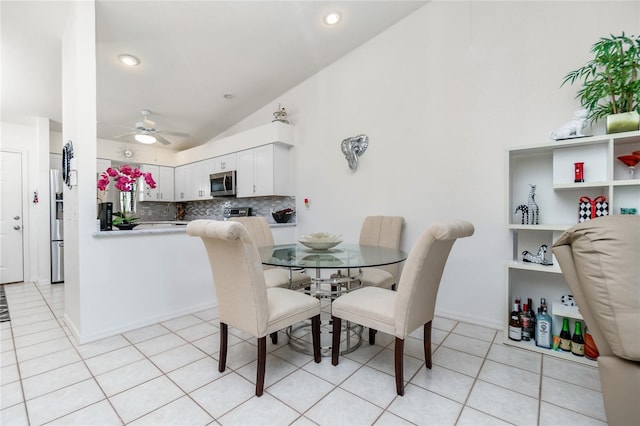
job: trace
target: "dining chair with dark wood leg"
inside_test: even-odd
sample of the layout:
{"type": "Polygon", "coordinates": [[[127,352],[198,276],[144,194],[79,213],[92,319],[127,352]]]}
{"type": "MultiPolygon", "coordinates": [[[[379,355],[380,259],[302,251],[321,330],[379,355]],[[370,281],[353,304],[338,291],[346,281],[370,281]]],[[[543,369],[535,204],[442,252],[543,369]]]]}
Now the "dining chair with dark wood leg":
{"type": "Polygon", "coordinates": [[[266,286],[262,265],[258,249],[242,224],[231,221],[195,220],[188,224],[187,233],[192,236],[201,238],[207,252],[212,272],[216,293],[220,326],[220,340],[219,371],[223,372],[226,367],[228,329],[229,325],[257,337],[257,363],[256,396],[263,395],[266,361],[266,336],[299,322],[312,319],[312,331],[313,355],[315,363],[320,363],[320,300],[294,290],[277,287],[270,288],[266,286]]]}
{"type": "Polygon", "coordinates": [[[395,374],[397,395],[404,395],[403,360],[405,337],[418,328],[423,326],[425,364],[427,369],[432,367],[431,346],[431,328],[440,281],[451,249],[457,239],[474,235],[474,226],[466,221],[456,221],[448,223],[438,223],[430,225],[423,233],[411,250],[400,277],[397,291],[372,286],[363,288],[338,297],[332,304],[333,337],[332,348],[332,365],[338,365],[341,324],[342,320],[353,322],[395,336],[395,374]]]}

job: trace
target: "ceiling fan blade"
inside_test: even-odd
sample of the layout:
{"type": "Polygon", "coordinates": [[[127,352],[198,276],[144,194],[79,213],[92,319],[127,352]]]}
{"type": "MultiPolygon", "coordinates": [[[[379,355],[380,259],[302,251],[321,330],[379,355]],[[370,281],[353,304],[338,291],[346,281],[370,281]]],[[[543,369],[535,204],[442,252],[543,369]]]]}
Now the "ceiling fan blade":
{"type": "Polygon", "coordinates": [[[114,135],[114,139],[119,139],[128,136],[134,135],[138,133],[137,131],[133,131],[135,132],[130,132],[123,134],[115,136],[114,135]]]}
{"type": "Polygon", "coordinates": [[[164,145],[170,145],[171,143],[171,142],[161,136],[156,133],[154,136],[158,142],[164,145]]]}
{"type": "Polygon", "coordinates": [[[122,125],[113,123],[107,123],[101,122],[103,123],[98,123],[96,124],[100,127],[105,127],[110,128],[115,127],[124,129],[135,130],[135,128],[131,126],[122,125]]]}
{"type": "Polygon", "coordinates": [[[156,130],[156,134],[160,133],[163,134],[167,135],[180,137],[187,138],[191,137],[190,134],[180,132],[168,131],[160,130],[156,130]]]}

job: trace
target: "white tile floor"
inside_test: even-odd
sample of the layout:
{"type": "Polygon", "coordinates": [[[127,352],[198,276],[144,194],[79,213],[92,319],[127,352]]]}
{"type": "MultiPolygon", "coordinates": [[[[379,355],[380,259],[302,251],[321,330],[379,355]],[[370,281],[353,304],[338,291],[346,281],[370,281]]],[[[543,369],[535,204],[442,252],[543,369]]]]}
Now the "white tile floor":
{"type": "Polygon", "coordinates": [[[433,369],[428,371],[424,366],[420,333],[407,339],[405,346],[405,397],[396,396],[393,372],[393,339],[379,332],[375,346],[365,343],[356,351],[341,358],[338,367],[332,366],[329,357],[316,365],[310,357],[292,350],[282,332],[277,345],[271,345],[269,338],[265,394],[260,398],[255,397],[256,340],[230,328],[228,366],[224,374],[217,371],[219,329],[215,310],[201,312],[80,346],[76,345],[63,322],[64,285],[5,284],[11,320],[1,324],[1,378],[0,425],[50,424],[69,425],[146,425],[291,425],[499,425],[503,424],[544,425],[564,424],[605,425],[605,417],[597,369],[579,364],[503,345],[500,331],[437,317],[433,325],[433,369]]]}

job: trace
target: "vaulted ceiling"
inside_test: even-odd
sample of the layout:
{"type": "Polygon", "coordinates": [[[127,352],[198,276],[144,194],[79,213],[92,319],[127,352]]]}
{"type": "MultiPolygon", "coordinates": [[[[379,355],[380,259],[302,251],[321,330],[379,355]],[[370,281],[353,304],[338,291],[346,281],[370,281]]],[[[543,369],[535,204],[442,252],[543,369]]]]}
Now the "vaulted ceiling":
{"type": "MultiPolygon", "coordinates": [[[[425,1],[121,1],[97,0],[96,5],[98,138],[111,139],[128,131],[142,120],[141,109],[148,109],[157,129],[188,133],[190,138],[166,136],[171,142],[169,149],[181,150],[204,143],[263,106],[273,102],[275,112],[279,96],[424,5],[425,1]],[[139,66],[127,67],[117,60],[118,54],[130,53],[140,59],[139,66]],[[323,21],[324,15],[331,11],[338,11],[342,17],[338,25],[328,26],[323,21]]],[[[2,120],[17,120],[26,116],[43,116],[61,122],[61,36],[70,3],[57,1],[4,1],[0,2],[2,47],[1,108],[2,120]]],[[[133,143],[132,136],[119,139],[133,143]]]]}

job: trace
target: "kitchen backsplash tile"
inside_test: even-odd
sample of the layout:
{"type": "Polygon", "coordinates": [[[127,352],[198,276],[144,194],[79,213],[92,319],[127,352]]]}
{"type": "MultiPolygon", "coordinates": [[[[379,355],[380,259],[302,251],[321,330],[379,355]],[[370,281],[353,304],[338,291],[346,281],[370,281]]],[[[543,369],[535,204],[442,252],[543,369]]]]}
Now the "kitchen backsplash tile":
{"type": "MultiPolygon", "coordinates": [[[[183,220],[206,219],[223,220],[223,210],[229,202],[229,207],[251,207],[253,216],[262,216],[266,217],[269,223],[275,223],[271,215],[271,211],[276,211],[288,208],[295,209],[295,197],[291,196],[284,197],[280,196],[272,196],[268,197],[236,198],[219,198],[210,200],[194,201],[182,203],[185,209],[185,214],[183,220]]],[[[137,213],[143,221],[158,220],[176,220],[177,203],[145,202],[137,202],[137,213]]],[[[295,214],[290,222],[295,223],[295,214]]]]}

